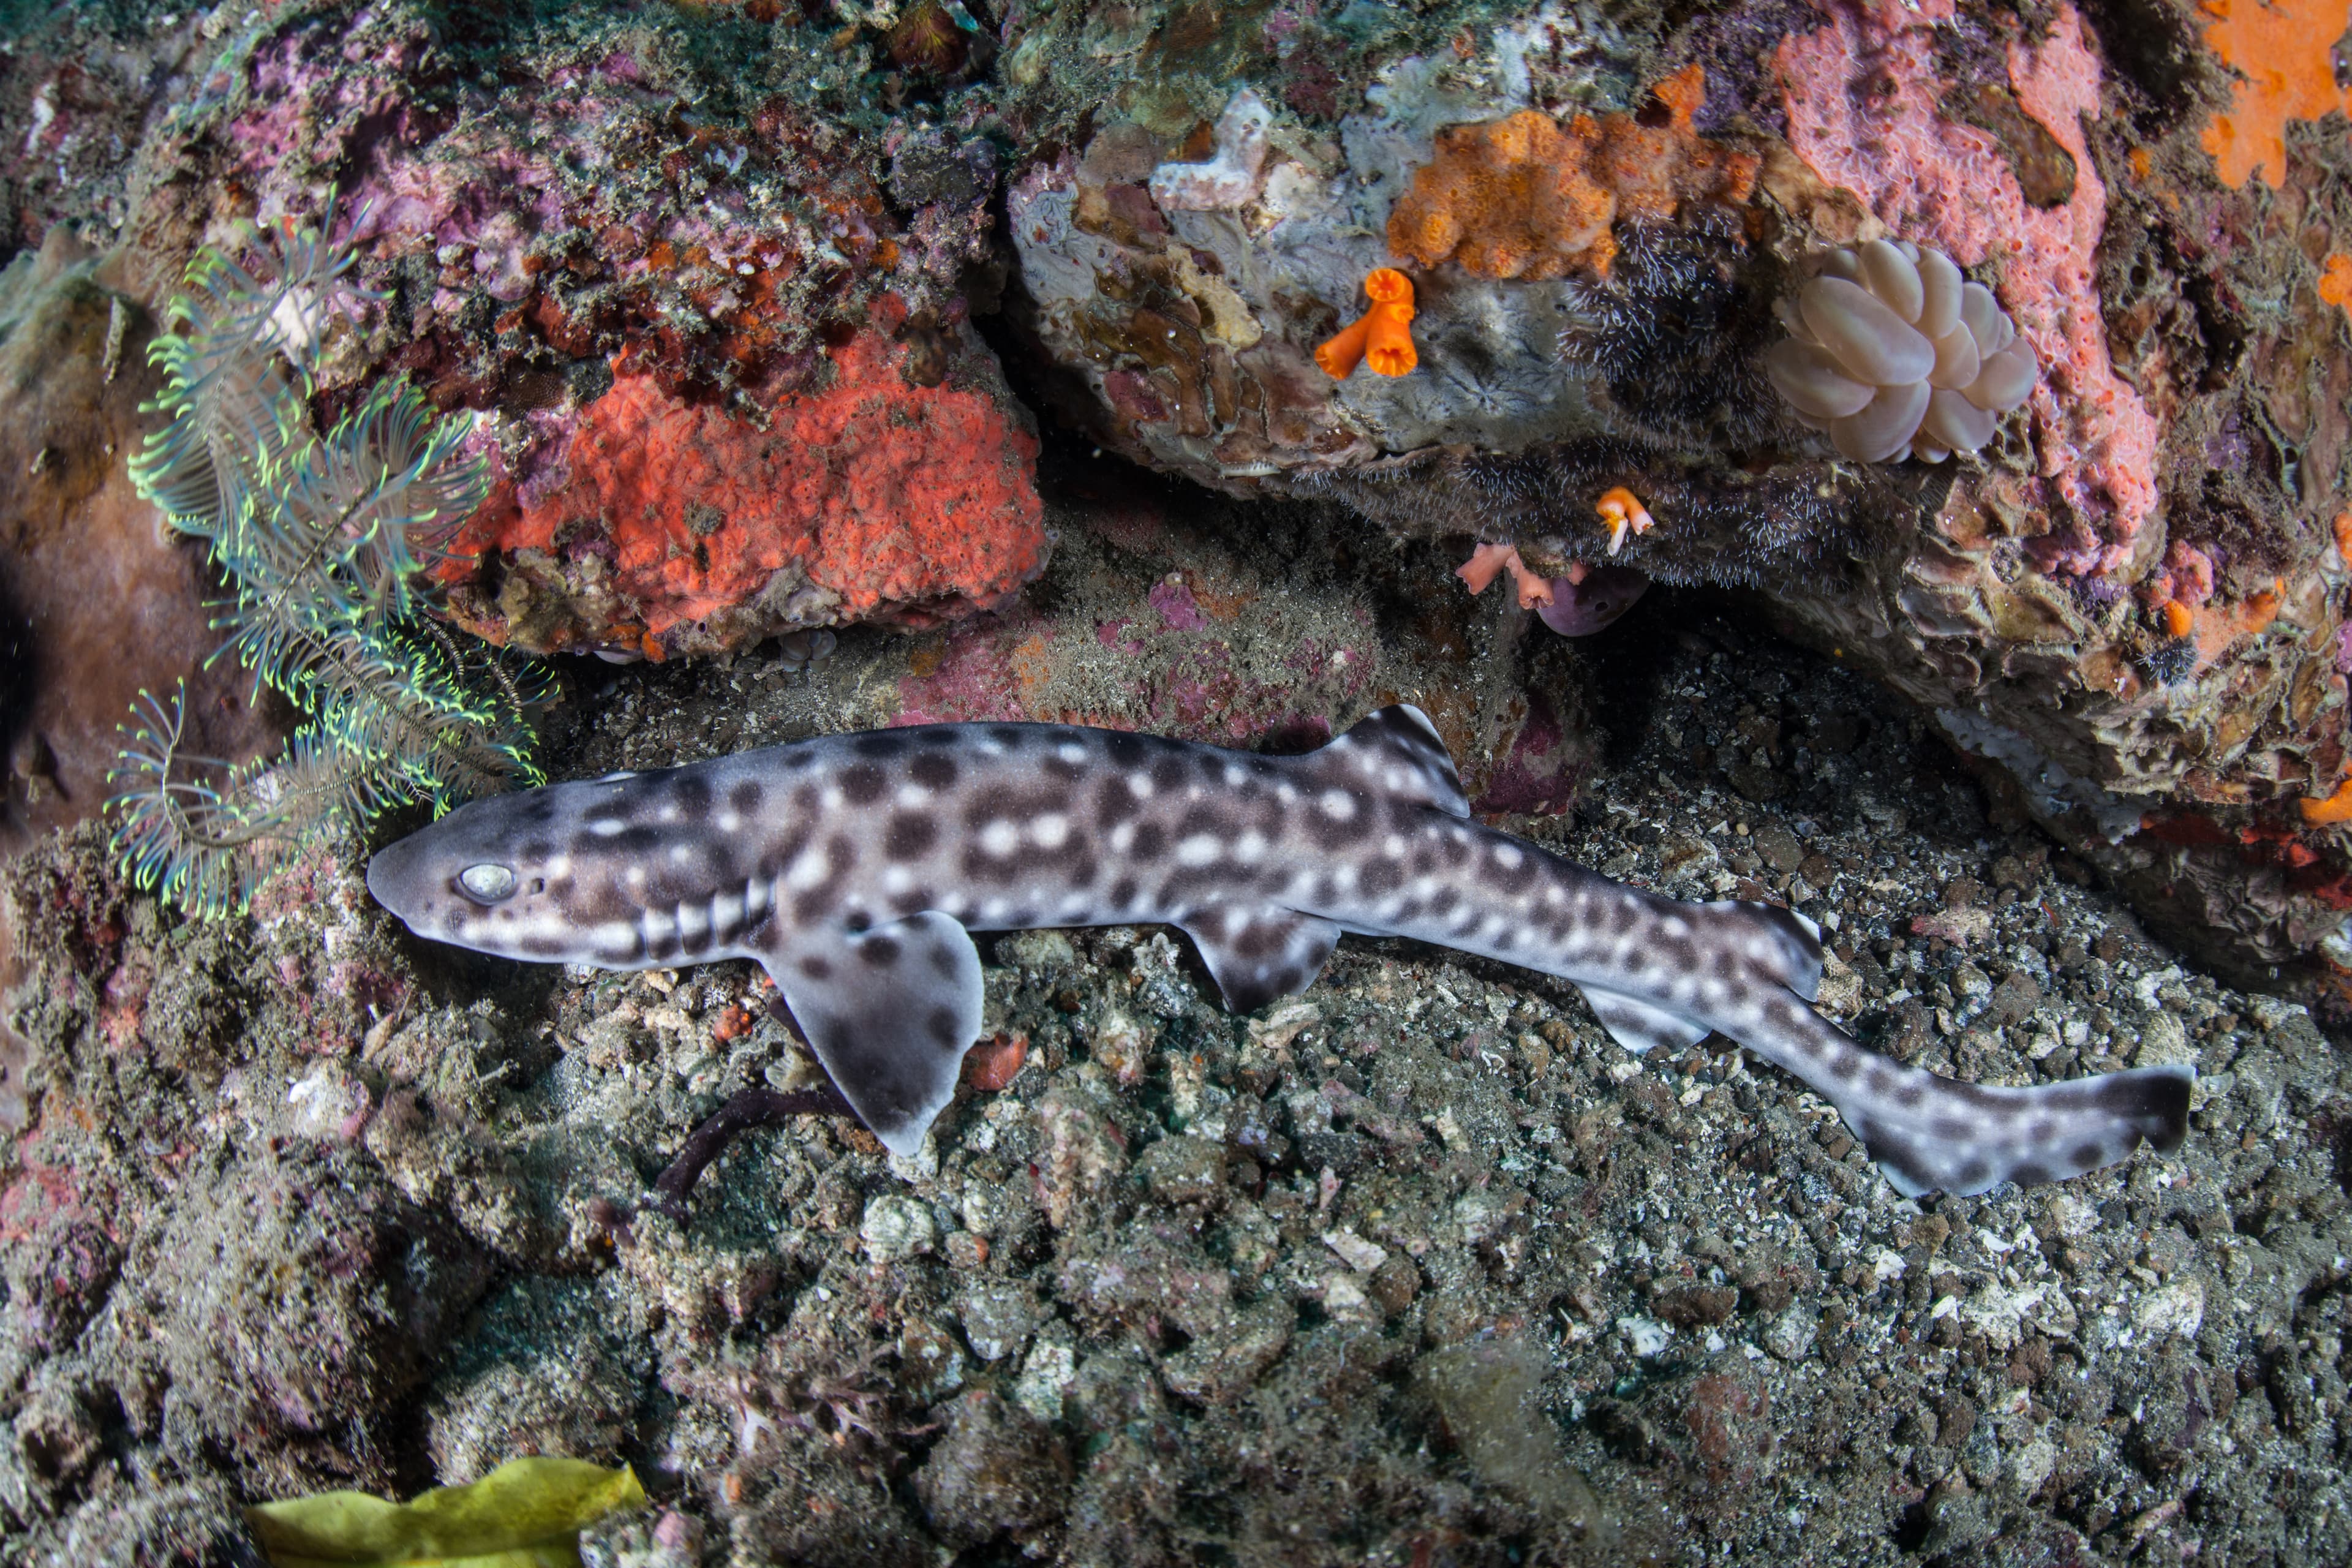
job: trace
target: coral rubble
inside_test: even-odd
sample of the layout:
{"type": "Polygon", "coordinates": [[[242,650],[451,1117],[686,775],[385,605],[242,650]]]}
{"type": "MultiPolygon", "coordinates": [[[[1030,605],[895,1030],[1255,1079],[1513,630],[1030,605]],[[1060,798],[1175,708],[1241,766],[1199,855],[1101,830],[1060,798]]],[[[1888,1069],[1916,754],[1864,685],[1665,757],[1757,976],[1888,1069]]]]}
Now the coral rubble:
{"type": "MultiPolygon", "coordinates": [[[[0,1450],[0,1501],[13,1549],[117,1562],[253,1550],[236,1504],[348,1485],[394,1495],[479,1479],[522,1437],[541,1455],[635,1468],[658,1502],[583,1535],[583,1562],[932,1563],[945,1551],[1150,1566],[1197,1562],[1202,1536],[1286,1563],[1616,1561],[1642,1554],[1905,1563],[1912,1541],[2022,1542],[2056,1562],[2162,1552],[2289,1563],[2338,1561],[2347,1205],[2336,1166],[2352,1081],[2302,1008],[2223,987],[2162,948],[2004,793],[1958,773],[1906,703],[1689,594],[1639,605],[1591,662],[1532,644],[1547,691],[1607,695],[1611,747],[1526,826],[1582,858],[1680,897],[1779,897],[1822,923],[1833,952],[1824,1003],[1916,1063],[2051,1079],[2130,1061],[2196,1060],[2203,1087],[2185,1148],[2061,1188],[1916,1205],[1888,1192],[1853,1142],[1754,1069],[1701,1046],[1633,1061],[1564,992],[1444,954],[1350,941],[1296,1005],[1235,1021],[1162,932],[1008,933],[983,971],[992,1026],[1026,1042],[1021,1070],[951,1106],[928,1158],[897,1165],[823,1117],[749,1132],[707,1170],[681,1222],[646,1200],[649,1173],[730,1093],[793,1079],[792,1037],[730,965],[629,975],[460,975],[368,910],[331,858],[235,930],[165,921],[118,882],[88,830],[0,870],[0,896],[46,910],[16,1018],[39,1042],[35,1127],[0,1150],[0,1390],[14,1442],[0,1450]],[[367,1087],[374,1112],[354,1134],[285,1100],[324,1062],[367,1087]]],[[[1412,605],[1435,552],[1359,552],[1332,521],[1094,481],[1024,626],[968,621],[911,639],[851,632],[832,661],[787,676],[759,656],[646,668],[583,698],[559,765],[575,776],[915,713],[956,700],[1150,722],[1182,658],[1225,658],[1246,700],[1179,722],[1212,733],[1239,710],[1256,737],[1370,701],[1347,671],[1471,714],[1503,706],[1487,616],[1358,616],[1365,602],[1412,605]],[[1320,656],[1284,690],[1283,655],[1314,642],[1320,656]]],[[[1591,721],[1570,710],[1507,742],[1523,760],[1591,721]]]]}

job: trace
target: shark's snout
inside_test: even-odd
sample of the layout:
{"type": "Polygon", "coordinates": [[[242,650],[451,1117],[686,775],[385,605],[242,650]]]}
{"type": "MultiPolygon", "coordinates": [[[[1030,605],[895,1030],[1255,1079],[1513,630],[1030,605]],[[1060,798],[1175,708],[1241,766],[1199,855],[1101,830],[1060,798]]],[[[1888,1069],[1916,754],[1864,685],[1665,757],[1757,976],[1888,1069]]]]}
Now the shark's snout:
{"type": "Polygon", "coordinates": [[[423,835],[415,835],[396,842],[374,853],[365,873],[369,892],[382,907],[413,926],[421,910],[424,889],[419,884],[430,853],[419,841],[423,835]]]}

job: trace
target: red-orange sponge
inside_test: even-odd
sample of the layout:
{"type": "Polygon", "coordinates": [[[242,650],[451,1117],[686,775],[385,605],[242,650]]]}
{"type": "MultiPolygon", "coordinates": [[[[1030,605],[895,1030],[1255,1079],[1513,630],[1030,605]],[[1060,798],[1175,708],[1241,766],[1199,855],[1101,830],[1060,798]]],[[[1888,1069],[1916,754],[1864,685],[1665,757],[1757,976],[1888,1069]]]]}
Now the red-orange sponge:
{"type": "Polygon", "coordinates": [[[569,475],[527,507],[503,495],[461,529],[445,578],[475,579],[488,552],[503,552],[542,602],[527,607],[505,594],[490,615],[459,615],[492,639],[536,648],[591,646],[628,648],[652,657],[730,646],[800,625],[937,616],[996,602],[1042,569],[1047,544],[1034,477],[1036,439],[1004,405],[981,391],[908,384],[897,369],[904,351],[869,332],[835,353],[835,383],[823,393],[778,398],[766,430],[666,392],[652,376],[625,372],[585,414],[567,449],[569,475]]]}

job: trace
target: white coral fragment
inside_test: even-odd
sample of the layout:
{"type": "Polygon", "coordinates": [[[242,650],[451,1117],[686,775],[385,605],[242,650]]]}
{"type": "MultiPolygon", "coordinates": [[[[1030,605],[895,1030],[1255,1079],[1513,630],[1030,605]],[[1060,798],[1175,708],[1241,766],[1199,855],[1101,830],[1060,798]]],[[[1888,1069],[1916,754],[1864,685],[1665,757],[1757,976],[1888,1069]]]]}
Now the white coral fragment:
{"type": "Polygon", "coordinates": [[[1261,187],[1272,113],[1255,91],[1245,88],[1234,96],[1213,126],[1214,153],[1203,163],[1160,163],[1149,179],[1150,195],[1162,210],[1231,210],[1255,199],[1261,187]]]}
{"type": "Polygon", "coordinates": [[[1855,461],[1942,460],[1954,452],[1974,451],[1990,440],[2000,416],[2022,404],[2039,379],[2039,361],[1989,289],[1965,279],[1948,257],[1907,242],[1875,240],[1856,248],[1828,251],[1795,300],[1782,300],[1775,310],[1791,336],[1766,353],[1766,373],[1803,425],[1828,432],[1841,454],[1855,461]]]}

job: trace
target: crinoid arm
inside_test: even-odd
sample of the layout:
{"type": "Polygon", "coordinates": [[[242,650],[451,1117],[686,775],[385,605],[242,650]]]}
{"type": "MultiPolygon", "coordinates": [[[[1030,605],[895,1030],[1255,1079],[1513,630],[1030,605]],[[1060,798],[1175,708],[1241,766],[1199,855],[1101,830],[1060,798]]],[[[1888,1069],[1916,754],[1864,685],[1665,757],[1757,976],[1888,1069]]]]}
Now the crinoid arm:
{"type": "Polygon", "coordinates": [[[527,762],[530,710],[547,695],[539,679],[491,648],[472,648],[421,616],[417,587],[456,527],[479,506],[490,484],[486,461],[464,451],[467,424],[442,416],[403,378],[379,383],[323,437],[312,431],[307,405],[320,339],[353,258],[313,233],[290,230],[257,237],[252,267],[209,251],[196,262],[153,358],[166,369],[170,426],[152,437],[132,468],[142,489],[184,531],[205,536],[233,593],[212,607],[230,655],[307,717],[278,758],[242,765],[185,753],[184,699],[142,698],[113,777],[118,854],[131,878],[194,913],[214,916],[243,906],[261,877],[330,814],[362,825],[392,805],[424,800],[437,808],[535,776],[527,762]]]}
{"type": "Polygon", "coordinates": [[[185,688],[183,682],[167,702],[142,689],[129,720],[118,727],[125,741],[107,780],[114,792],[106,805],[116,825],[111,843],[119,864],[134,884],[195,915],[212,917],[244,909],[261,873],[296,842],[327,804],[296,779],[271,774],[263,763],[236,763],[185,750],[185,688]]]}
{"type": "Polygon", "coordinates": [[[295,656],[287,645],[298,633],[352,625],[365,632],[415,613],[410,581],[438,555],[448,533],[478,507],[489,489],[486,462],[459,453],[465,426],[439,416],[404,381],[381,384],[323,439],[305,438],[258,475],[253,507],[215,536],[216,559],[241,587],[216,624],[228,630],[239,658],[271,684],[286,688],[280,667],[295,656]]]}
{"type": "Polygon", "coordinates": [[[319,230],[266,229],[253,231],[254,268],[208,247],[189,266],[185,290],[166,308],[165,321],[175,329],[156,339],[149,357],[164,373],[165,390],[152,406],[173,416],[131,459],[131,473],[141,490],[180,531],[210,537],[250,505],[249,477],[274,461],[300,436],[301,406],[312,391],[308,366],[336,292],[354,257],[322,237],[332,222],[331,209],[319,230]]]}

